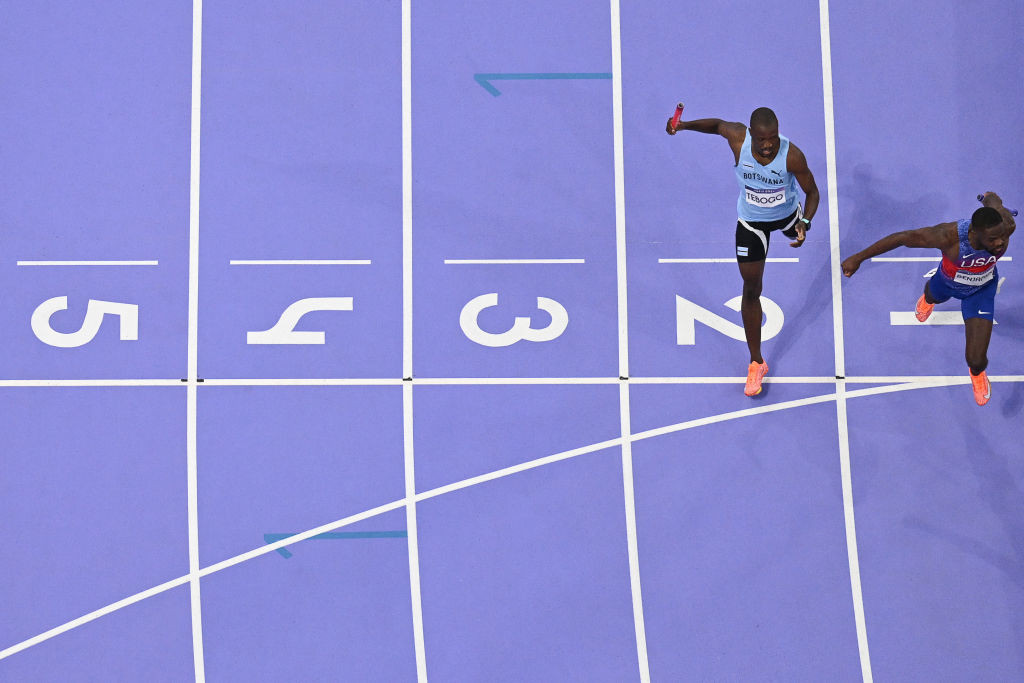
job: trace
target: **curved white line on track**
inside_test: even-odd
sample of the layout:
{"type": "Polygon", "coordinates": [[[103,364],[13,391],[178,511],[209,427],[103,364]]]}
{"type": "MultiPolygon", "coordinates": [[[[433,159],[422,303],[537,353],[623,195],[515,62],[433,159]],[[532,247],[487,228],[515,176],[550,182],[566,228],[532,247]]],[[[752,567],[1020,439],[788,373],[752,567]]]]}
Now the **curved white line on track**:
{"type": "MultiPolygon", "coordinates": [[[[408,501],[404,498],[304,531],[198,570],[198,577],[204,577],[299,542],[406,506],[408,501]]],[[[419,502],[532,469],[610,448],[622,446],[624,439],[620,437],[553,454],[415,494],[415,502],[419,502]]],[[[836,392],[724,413],[673,424],[632,434],[627,440],[634,442],[708,425],[815,404],[827,403],[836,399],[836,392]]],[[[187,574],[122,599],[0,651],[0,660],[139,601],[188,583],[193,575],[187,574]]],[[[846,391],[846,399],[874,396],[910,390],[948,386],[965,383],[960,377],[918,381],[846,391]]]]}

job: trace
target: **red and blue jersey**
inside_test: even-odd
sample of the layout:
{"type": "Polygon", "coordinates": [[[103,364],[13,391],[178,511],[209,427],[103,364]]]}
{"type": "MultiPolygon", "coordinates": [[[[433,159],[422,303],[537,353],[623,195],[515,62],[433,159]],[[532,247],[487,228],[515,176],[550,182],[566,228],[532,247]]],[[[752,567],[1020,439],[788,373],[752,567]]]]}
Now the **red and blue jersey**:
{"type": "Polygon", "coordinates": [[[950,289],[956,292],[968,295],[990,282],[997,276],[996,265],[998,257],[985,250],[974,249],[969,243],[968,232],[970,225],[970,219],[963,219],[956,222],[959,241],[958,257],[955,261],[951,260],[944,254],[936,275],[940,275],[950,289]]]}

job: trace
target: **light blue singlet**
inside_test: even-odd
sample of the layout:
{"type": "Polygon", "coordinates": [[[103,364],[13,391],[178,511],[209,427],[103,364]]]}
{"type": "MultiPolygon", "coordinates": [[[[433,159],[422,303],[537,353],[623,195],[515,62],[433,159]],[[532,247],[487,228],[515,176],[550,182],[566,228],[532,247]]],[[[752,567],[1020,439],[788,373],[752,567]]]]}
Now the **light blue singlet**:
{"type": "Polygon", "coordinates": [[[786,170],[786,163],[790,142],[788,138],[780,135],[780,147],[773,161],[764,167],[754,157],[751,150],[751,136],[748,128],[745,136],[738,162],[735,167],[740,193],[737,204],[738,217],[746,221],[763,222],[780,220],[795,212],[798,205],[797,183],[794,175],[786,170]]]}

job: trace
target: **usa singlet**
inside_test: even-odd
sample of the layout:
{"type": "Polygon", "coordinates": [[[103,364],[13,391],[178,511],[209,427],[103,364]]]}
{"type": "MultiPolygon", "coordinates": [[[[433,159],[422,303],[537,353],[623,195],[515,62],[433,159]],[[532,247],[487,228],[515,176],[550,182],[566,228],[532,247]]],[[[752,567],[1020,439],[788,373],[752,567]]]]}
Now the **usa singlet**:
{"type": "Polygon", "coordinates": [[[737,204],[738,217],[749,222],[767,222],[782,219],[796,211],[798,204],[797,183],[794,175],[786,171],[786,163],[790,142],[788,138],[780,135],[780,147],[774,159],[767,165],[761,165],[754,157],[751,150],[751,136],[748,128],[735,169],[740,192],[737,204]]]}
{"type": "Polygon", "coordinates": [[[981,287],[991,282],[996,276],[996,265],[998,257],[985,250],[976,250],[969,244],[968,233],[971,222],[968,218],[957,221],[957,229],[959,241],[958,260],[950,261],[944,254],[936,274],[951,291],[964,295],[969,295],[981,287]]]}

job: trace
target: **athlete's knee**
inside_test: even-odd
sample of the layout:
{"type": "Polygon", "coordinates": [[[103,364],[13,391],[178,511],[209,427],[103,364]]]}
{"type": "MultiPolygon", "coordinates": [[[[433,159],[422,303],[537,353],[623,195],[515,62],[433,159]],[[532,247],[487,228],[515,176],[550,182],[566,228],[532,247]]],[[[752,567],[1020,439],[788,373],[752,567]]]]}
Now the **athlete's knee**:
{"type": "Polygon", "coordinates": [[[744,281],[742,296],[745,302],[759,301],[762,290],[762,285],[760,281],[754,282],[748,282],[744,281]]]}
{"type": "Polygon", "coordinates": [[[987,355],[985,351],[976,351],[968,350],[965,355],[965,359],[972,373],[976,375],[985,370],[988,363],[987,355]]]}

